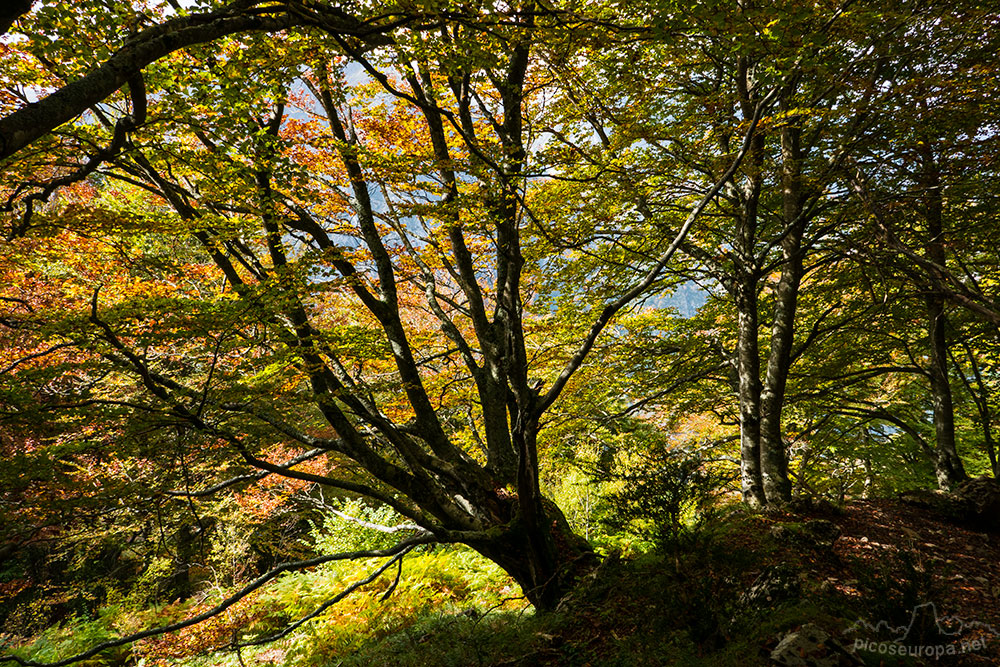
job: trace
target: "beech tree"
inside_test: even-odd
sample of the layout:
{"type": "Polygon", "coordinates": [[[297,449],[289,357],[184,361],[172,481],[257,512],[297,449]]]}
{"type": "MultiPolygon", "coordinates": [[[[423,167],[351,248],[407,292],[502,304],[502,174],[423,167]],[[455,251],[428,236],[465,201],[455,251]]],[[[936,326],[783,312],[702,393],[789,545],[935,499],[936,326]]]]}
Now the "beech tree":
{"type": "MultiPolygon", "coordinates": [[[[594,559],[589,545],[570,530],[561,512],[540,490],[537,440],[543,414],[557,401],[614,315],[646,291],[661,273],[698,215],[723,185],[709,189],[677,228],[677,236],[650,268],[606,302],[556,370],[535,375],[529,328],[532,285],[527,284],[521,234],[541,212],[525,209],[526,190],[547,167],[534,161],[532,116],[544,99],[538,81],[537,40],[558,40],[574,17],[528,5],[438,13],[425,29],[400,29],[392,19],[358,31],[320,28],[312,5],[263,20],[283,6],[236,3],[215,12],[172,20],[139,34],[144,45],[155,35],[185,34],[190,23],[261,32],[175,52],[172,48],[222,36],[214,31],[117,63],[133,50],[128,43],[80,82],[110,80],[83,104],[92,105],[131,76],[128,93],[91,108],[93,122],[66,127],[67,140],[6,170],[9,184],[26,168],[54,174],[46,184],[28,180],[11,187],[12,236],[64,227],[85,233],[117,229],[192,239],[203,254],[193,295],[125,294],[91,283],[85,319],[53,335],[99,359],[107,377],[132,377],[136,385],[121,381],[86,385],[87,402],[132,407],[164,425],[182,424],[213,444],[212,458],[227,450],[251,469],[329,487],[384,503],[421,529],[388,556],[428,541],[467,544],[505,568],[539,609],[552,609],[594,559]],[[64,200],[33,213],[32,204],[89,175],[103,199],[64,200]],[[62,161],[77,145],[100,145],[100,134],[113,134],[110,144],[81,165],[67,169],[62,161]],[[155,195],[113,204],[112,182],[155,195]],[[331,456],[331,469],[322,474],[302,468],[306,458],[331,456]],[[267,454],[277,442],[299,450],[282,460],[267,454]],[[291,25],[311,26],[311,30],[278,32],[291,25]],[[178,331],[188,343],[176,348],[178,331]]],[[[60,109],[52,122],[31,106],[8,117],[8,127],[30,125],[33,131],[64,120],[75,106],[56,103],[80,87],[72,82],[38,103],[39,109],[60,109]]],[[[205,489],[222,489],[260,476],[237,468],[235,477],[203,479],[205,489]]],[[[736,170],[754,133],[754,118],[728,171],[736,170]]],[[[34,136],[2,129],[11,151],[34,136]]],[[[54,73],[75,68],[72,55],[54,73]]]]}
{"type": "Polygon", "coordinates": [[[879,117],[872,147],[858,153],[851,167],[852,189],[870,219],[876,240],[870,250],[908,286],[910,295],[923,304],[925,327],[924,354],[918,361],[930,393],[935,431],[932,456],[939,488],[949,490],[968,478],[955,435],[954,385],[960,382],[954,371],[952,349],[962,336],[951,321],[959,307],[996,330],[995,292],[991,287],[996,263],[983,250],[994,243],[996,228],[990,208],[990,183],[997,177],[992,164],[996,148],[995,121],[985,100],[994,96],[978,70],[984,54],[995,48],[995,30],[980,31],[978,26],[996,26],[995,12],[960,2],[917,17],[918,30],[900,37],[900,43],[912,56],[893,65],[884,85],[892,90],[879,117]]]}
{"type": "MultiPolygon", "coordinates": [[[[625,238],[632,254],[648,256],[657,239],[665,243],[686,195],[708,191],[726,169],[748,119],[763,117],[739,169],[729,175],[697,228],[681,244],[684,260],[672,267],[676,281],[686,279],[726,294],[735,312],[734,329],[720,340],[723,362],[731,366],[731,390],[739,408],[743,497],[750,504],[786,503],[791,497],[787,449],[782,421],[789,372],[806,347],[838,317],[835,304],[805,323],[796,315],[800,287],[809,272],[831,260],[824,247],[839,224],[847,194],[843,173],[845,162],[869,131],[888,52],[861,28],[877,16],[903,31],[911,18],[871,7],[857,8],[848,16],[825,6],[806,9],[794,4],[739,3],[723,12],[716,7],[672,7],[665,12],[687,26],[683,35],[646,45],[616,44],[589,64],[590,80],[576,74],[575,86],[566,92],[567,105],[579,110],[600,138],[607,156],[596,155],[584,137],[561,133],[560,141],[589,156],[589,177],[600,183],[615,179],[614,195],[592,188],[601,201],[627,210],[643,222],[625,238]],[[653,79],[644,75],[666,61],[673,66],[653,79]]],[[[615,238],[605,265],[620,270],[622,238],[615,238]]],[[[598,238],[612,236],[597,213],[598,238]]]]}
{"type": "MultiPolygon", "coordinates": [[[[557,507],[544,501],[538,486],[536,442],[539,414],[558,397],[558,386],[543,394],[530,376],[522,323],[520,231],[525,159],[523,117],[534,17],[530,7],[513,9],[491,47],[504,56],[484,67],[475,56],[442,66],[433,48],[474,37],[462,24],[446,25],[439,44],[423,44],[421,36],[397,34],[393,48],[369,57],[339,34],[307,56],[293,35],[282,35],[199,51],[190,51],[166,67],[187,67],[188,91],[155,89],[157,76],[169,76],[169,69],[147,72],[147,89],[161,99],[141,117],[172,108],[171,120],[145,126],[98,173],[132,182],[158,194],[211,259],[227,291],[257,313],[256,319],[284,349],[314,410],[327,422],[327,436],[295,419],[229,373],[209,373],[199,384],[173,364],[155,361],[133,342],[137,333],[103,307],[96,284],[90,311],[96,353],[141,380],[149,411],[165,411],[200,432],[229,444],[247,463],[262,470],[357,493],[390,505],[439,541],[468,543],[505,567],[539,608],[554,607],[586,560],[590,549],[570,532],[557,507]],[[367,325],[380,329],[395,385],[388,395],[374,389],[369,378],[350,374],[324,323],[333,307],[367,311],[367,325]],[[431,347],[451,356],[454,348],[481,413],[467,428],[482,431],[482,455],[461,446],[427,384],[438,370],[431,347]],[[262,427],[302,447],[347,458],[365,472],[361,481],[303,472],[292,462],[266,460],[260,449],[262,427]],[[394,98],[388,118],[365,117],[348,106],[357,103],[343,80],[344,51],[394,98]],[[288,101],[304,83],[313,98],[299,111],[317,117],[306,124],[286,116],[288,101]],[[398,150],[412,171],[380,175],[380,164],[398,150]],[[418,307],[439,320],[439,334],[415,330],[418,307]],[[318,275],[339,274],[338,287],[319,287],[318,275]],[[470,223],[472,211],[489,221],[484,228],[470,223]],[[484,257],[483,243],[495,248],[492,261],[484,257]],[[418,349],[414,337],[432,337],[418,349]]],[[[141,298],[131,306],[142,320],[157,311],[141,298]]]]}
{"type": "MultiPolygon", "coordinates": [[[[743,163],[681,247],[686,258],[672,267],[673,277],[657,287],[666,291],[685,278],[726,294],[734,312],[730,330],[718,337],[720,360],[731,363],[730,388],[739,408],[744,499],[753,504],[782,503],[790,499],[788,437],[782,424],[790,376],[810,374],[808,348],[841,329],[849,331],[873,304],[849,309],[832,297],[801,313],[797,305],[804,289],[824,294],[833,269],[845,271],[845,255],[880,246],[859,218],[865,215],[852,198],[858,164],[868,160],[910,172],[914,161],[899,154],[905,143],[896,120],[906,104],[916,113],[921,101],[908,96],[909,86],[930,85],[943,96],[961,96],[972,87],[961,73],[981,56],[964,53],[958,44],[982,35],[958,27],[992,23],[979,9],[931,4],[918,7],[855,5],[843,15],[834,7],[741,3],[727,12],[712,8],[664,8],[684,15],[685,34],[647,44],[604,42],[605,51],[584,68],[564,66],[564,114],[587,120],[577,135],[561,130],[557,135],[563,156],[584,155],[587,161],[573,176],[587,186],[562,185],[559,191],[584,199],[574,217],[548,231],[575,252],[584,247],[596,260],[578,257],[572,261],[591,262],[609,284],[655,253],[658,236],[683,205],[678,193],[704,192],[718,176],[741,125],[766,98],[771,105],[743,163]],[[923,84],[907,77],[916,53],[929,59],[923,84]],[[954,68],[955,77],[930,75],[932,67],[954,68]],[[629,225],[609,230],[610,210],[629,225]],[[672,66],[653,78],[646,75],[668,61],[672,66]],[[878,36],[867,28],[880,24],[878,36]]],[[[920,282],[931,301],[961,302],[991,320],[991,301],[968,269],[962,274],[928,257],[921,242],[901,241],[899,234],[890,237],[896,252],[906,253],[899,270],[920,282]]],[[[981,111],[958,122],[966,136],[978,136],[977,155],[988,134],[971,128],[981,111]]],[[[917,372],[917,367],[886,363],[862,371],[867,378],[873,372],[917,372]]],[[[623,15],[647,21],[654,11],[638,4],[623,15]]],[[[947,405],[942,372],[935,372],[939,406],[947,405]]],[[[915,221],[898,221],[908,238],[915,221]]],[[[890,183],[890,179],[873,178],[873,187],[890,183]]],[[[931,124],[914,118],[925,132],[931,124]]]]}
{"type": "MultiPolygon", "coordinates": [[[[390,549],[321,556],[272,568],[206,614],[217,613],[287,569],[363,555],[398,559],[420,543],[464,543],[504,567],[539,610],[553,610],[597,557],[544,490],[539,472],[548,417],[562,406],[609,332],[631,308],[644,329],[613,367],[633,367],[588,395],[619,402],[603,414],[636,414],[695,382],[712,383],[705,396],[687,401],[737,423],[743,500],[756,506],[791,498],[788,409],[811,401],[799,432],[888,440],[883,424],[915,436],[912,450],[930,451],[914,384],[898,380],[924,373],[934,396],[939,484],[952,487],[966,475],[948,424],[950,383],[961,377],[992,453],[990,373],[971,346],[960,361],[948,339],[948,304],[961,303],[990,323],[996,266],[987,255],[995,224],[973,235],[974,253],[956,253],[948,235],[975,224],[988,208],[982,201],[956,204],[951,192],[981,191],[949,165],[987,164],[996,133],[983,114],[976,123],[937,122],[934,108],[910,115],[904,132],[890,121],[921,91],[961,98],[974,68],[940,87],[906,68],[913,52],[926,48],[925,68],[942,56],[912,31],[944,15],[935,3],[914,8],[845,4],[713,7],[674,3],[604,4],[579,11],[532,2],[440,6],[239,0],[228,3],[43,3],[8,33],[0,143],[8,286],[3,298],[5,412],[23,420],[59,414],[36,429],[109,458],[127,451],[172,484],[155,493],[189,500],[279,477],[388,505],[411,525],[409,536],[390,549]],[[913,308],[877,309],[862,289],[836,296],[875,278],[851,258],[860,247],[918,262],[893,265],[886,283],[920,301],[925,334],[914,334],[913,308]],[[711,293],[703,315],[679,325],[658,311],[655,299],[691,280],[711,293]],[[872,34],[873,24],[916,43],[872,34]],[[664,373],[654,354],[680,362],[664,373]]],[[[35,447],[22,433],[4,439],[14,449],[35,447]]],[[[139,635],[95,647],[77,660],[139,635]]],[[[956,45],[973,35],[956,29],[956,45]]]]}

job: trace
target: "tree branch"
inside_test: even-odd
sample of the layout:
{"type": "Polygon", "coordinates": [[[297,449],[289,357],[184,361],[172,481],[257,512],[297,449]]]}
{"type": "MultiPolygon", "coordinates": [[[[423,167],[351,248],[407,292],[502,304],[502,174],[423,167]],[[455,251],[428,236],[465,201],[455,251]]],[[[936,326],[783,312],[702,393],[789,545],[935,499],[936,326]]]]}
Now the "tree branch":
{"type": "Polygon", "coordinates": [[[730,166],[702,198],[689,214],[670,245],[646,276],[623,295],[613,302],[605,306],[600,316],[594,323],[586,339],[564,368],[545,396],[539,400],[536,410],[538,415],[551,406],[562,391],[570,378],[582,364],[600,334],[615,314],[631,302],[643,292],[657,279],[682,243],[696,220],[736,172],[752,145],[757,126],[765,110],[774,101],[780,88],[776,86],[756,105],[740,150],[730,166]]]}
{"type": "MultiPolygon", "coordinates": [[[[257,578],[214,607],[200,614],[178,622],[149,629],[113,640],[103,642],[88,650],[57,662],[47,663],[24,659],[14,655],[0,656],[0,663],[14,662],[25,667],[63,667],[95,656],[108,649],[129,644],[147,638],[179,630],[204,621],[223,612],[282,573],[300,570],[339,560],[353,560],[363,558],[371,558],[394,557],[387,566],[417,545],[434,543],[438,540],[428,532],[403,541],[392,547],[380,550],[366,550],[333,554],[305,560],[284,563],[257,578]]],[[[348,592],[353,592],[358,586],[348,588],[348,592]]]]}

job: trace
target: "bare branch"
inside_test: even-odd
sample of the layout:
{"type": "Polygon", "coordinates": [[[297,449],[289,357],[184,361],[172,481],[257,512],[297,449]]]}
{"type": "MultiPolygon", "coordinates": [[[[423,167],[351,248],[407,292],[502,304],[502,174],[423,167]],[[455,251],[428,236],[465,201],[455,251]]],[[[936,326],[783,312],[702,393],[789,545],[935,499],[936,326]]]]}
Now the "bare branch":
{"type": "MultiPolygon", "coordinates": [[[[192,492],[171,490],[165,493],[170,496],[192,498],[197,497],[206,497],[224,489],[246,481],[256,481],[276,473],[270,470],[263,470],[256,473],[236,476],[201,490],[192,492]]],[[[314,458],[329,451],[316,448],[303,453],[276,467],[282,469],[288,469],[298,464],[314,458]]]]}
{"type": "MultiPolygon", "coordinates": [[[[358,589],[374,581],[393,565],[397,563],[401,566],[403,557],[417,545],[409,545],[373,572],[367,577],[352,584],[332,598],[328,600],[306,615],[277,633],[255,640],[235,645],[231,648],[237,649],[270,643],[286,636],[310,620],[318,616],[328,608],[339,602],[358,589]]],[[[387,593],[382,596],[383,602],[387,597],[394,590],[399,579],[399,573],[387,593]]]]}
{"type": "Polygon", "coordinates": [[[103,642],[86,651],[74,655],[61,661],[46,663],[27,660],[14,655],[0,656],[0,663],[13,662],[26,667],[63,667],[95,656],[108,649],[133,643],[139,640],[172,632],[202,622],[223,612],[282,573],[300,570],[340,560],[353,560],[365,558],[399,557],[418,545],[436,542],[437,538],[427,532],[403,541],[392,547],[380,550],[365,550],[328,555],[306,560],[283,563],[254,580],[214,607],[200,614],[178,622],[149,629],[113,640],[103,642]]]}

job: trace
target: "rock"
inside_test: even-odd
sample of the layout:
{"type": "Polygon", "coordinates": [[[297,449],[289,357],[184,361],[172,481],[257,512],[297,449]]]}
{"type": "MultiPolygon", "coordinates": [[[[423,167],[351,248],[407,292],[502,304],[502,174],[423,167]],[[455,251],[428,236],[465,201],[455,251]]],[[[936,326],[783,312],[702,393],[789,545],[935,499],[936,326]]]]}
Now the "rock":
{"type": "Polygon", "coordinates": [[[984,476],[968,480],[960,484],[951,492],[924,490],[909,491],[900,495],[900,500],[904,503],[924,509],[955,523],[967,525],[979,530],[994,532],[1000,532],[1000,482],[993,478],[984,476]]]}
{"type": "Polygon", "coordinates": [[[903,503],[931,512],[946,520],[960,523],[964,522],[969,513],[968,504],[955,494],[934,490],[921,489],[904,492],[899,497],[903,503]]]}
{"type": "Polygon", "coordinates": [[[967,521],[976,527],[986,530],[1000,532],[1000,483],[995,479],[985,476],[968,480],[962,483],[954,490],[953,494],[964,506],[967,521]]]}
{"type": "Polygon", "coordinates": [[[783,564],[766,568],[762,572],[746,591],[741,595],[738,602],[741,607],[753,610],[763,609],[772,607],[781,602],[797,598],[801,591],[801,580],[797,570],[787,565],[783,564]]]}
{"type": "Polygon", "coordinates": [[[787,667],[845,667],[865,664],[860,659],[816,624],[805,624],[799,629],[786,635],[771,653],[770,658],[773,663],[787,667]]]}
{"type": "Polygon", "coordinates": [[[831,521],[823,519],[813,519],[803,524],[803,532],[809,536],[817,547],[828,549],[833,547],[834,542],[841,536],[841,530],[839,526],[831,521]]]}
{"type": "Polygon", "coordinates": [[[770,533],[775,539],[792,541],[797,545],[819,550],[828,550],[832,548],[834,543],[841,534],[840,526],[831,521],[823,519],[813,519],[800,523],[779,524],[771,528],[770,533]]]}

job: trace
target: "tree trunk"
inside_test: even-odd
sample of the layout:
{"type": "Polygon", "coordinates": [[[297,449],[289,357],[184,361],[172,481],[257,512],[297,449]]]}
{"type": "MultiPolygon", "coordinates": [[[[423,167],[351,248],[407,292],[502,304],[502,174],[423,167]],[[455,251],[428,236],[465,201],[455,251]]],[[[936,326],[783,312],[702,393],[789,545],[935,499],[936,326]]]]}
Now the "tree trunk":
{"type": "Polygon", "coordinates": [[[800,167],[801,153],[798,128],[786,125],[781,134],[783,220],[787,231],[781,241],[783,261],[776,296],[769,355],[767,361],[765,381],[761,397],[761,428],[760,449],[763,490],[768,503],[784,503],[791,500],[791,485],[788,475],[788,458],[783,436],[781,421],[788,375],[790,369],[798,291],[803,271],[801,248],[804,229],[802,188],[800,167]]]}
{"type": "MultiPolygon", "coordinates": [[[[756,252],[759,201],[763,182],[762,171],[764,160],[765,136],[759,131],[753,138],[749,154],[750,171],[743,189],[743,206],[735,221],[735,278],[730,290],[737,312],[737,368],[739,380],[738,395],[740,415],[741,478],[743,501],[752,506],[766,505],[761,472],[760,446],[761,426],[760,420],[761,394],[758,318],[758,283],[760,275],[756,252]]],[[[744,117],[749,117],[754,107],[754,66],[746,57],[740,57],[737,62],[736,81],[740,104],[744,117]]]]}
{"type": "Polygon", "coordinates": [[[1000,465],[998,461],[996,443],[993,435],[991,423],[992,417],[990,406],[990,392],[985,382],[974,352],[966,340],[961,342],[970,363],[978,390],[975,390],[956,362],[956,367],[966,386],[980,416],[980,421],[983,434],[983,441],[991,466],[991,471],[994,477],[1000,479],[1000,465]]]}
{"type": "Polygon", "coordinates": [[[169,585],[171,597],[183,600],[189,599],[193,592],[190,571],[195,552],[194,527],[186,522],[178,530],[175,536],[176,548],[174,571],[169,585]]]}
{"type": "MultiPolygon", "coordinates": [[[[946,335],[947,318],[944,311],[944,296],[932,292],[925,300],[928,320],[928,334],[930,353],[930,366],[929,371],[936,438],[935,471],[939,489],[949,491],[967,478],[963,464],[957,452],[955,440],[953,400],[948,373],[948,349],[946,335]]],[[[924,141],[922,155],[924,161],[921,182],[928,232],[926,258],[938,266],[944,266],[946,261],[944,245],[943,216],[943,200],[940,177],[929,142],[924,141]]]]}
{"type": "Polygon", "coordinates": [[[528,601],[539,611],[552,611],[573,587],[581,575],[593,568],[597,559],[589,543],[573,532],[559,508],[548,499],[540,498],[536,507],[537,522],[519,514],[506,526],[496,531],[497,535],[494,539],[472,542],[468,544],[482,555],[500,565],[521,587],[528,601]]]}
{"type": "Polygon", "coordinates": [[[947,364],[946,317],[943,306],[943,299],[936,296],[927,298],[927,308],[931,361],[930,376],[936,439],[935,464],[935,471],[939,489],[947,491],[952,489],[967,478],[962,461],[957,452],[955,438],[954,411],[947,364]]]}
{"type": "Polygon", "coordinates": [[[762,479],[760,451],[761,426],[760,421],[760,401],[761,397],[760,366],[757,332],[757,296],[754,280],[744,280],[736,287],[737,325],[737,364],[739,383],[738,395],[740,416],[741,488],[744,502],[752,506],[760,506],[766,503],[762,479]]]}

